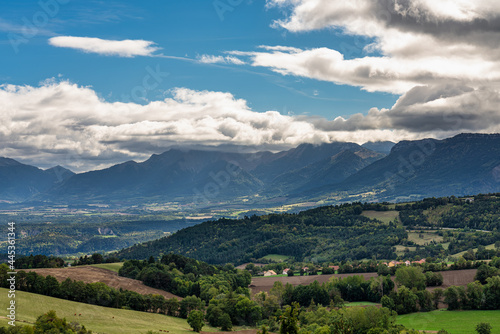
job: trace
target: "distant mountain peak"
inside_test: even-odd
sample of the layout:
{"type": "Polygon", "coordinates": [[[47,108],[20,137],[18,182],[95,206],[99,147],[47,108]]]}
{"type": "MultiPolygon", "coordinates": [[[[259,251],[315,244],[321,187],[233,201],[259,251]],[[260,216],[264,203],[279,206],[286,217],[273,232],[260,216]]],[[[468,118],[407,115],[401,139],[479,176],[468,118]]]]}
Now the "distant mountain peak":
{"type": "Polygon", "coordinates": [[[425,148],[425,146],[431,144],[431,145],[436,143],[440,141],[439,140],[430,138],[426,138],[426,139],[417,140],[413,141],[407,140],[401,141],[393,146],[390,152],[391,153],[396,153],[399,151],[405,150],[410,147],[416,147],[420,149],[425,148]]]}
{"type": "Polygon", "coordinates": [[[374,142],[371,141],[367,142],[362,145],[361,146],[372,151],[373,151],[384,154],[389,154],[391,150],[396,144],[396,143],[389,141],[382,141],[374,142]]]}
{"type": "Polygon", "coordinates": [[[0,167],[8,166],[12,166],[21,165],[23,164],[13,159],[4,157],[0,157],[0,167]]]}
{"type": "Polygon", "coordinates": [[[45,170],[46,171],[64,171],[74,173],[71,170],[66,168],[59,165],[52,167],[45,170]]]}

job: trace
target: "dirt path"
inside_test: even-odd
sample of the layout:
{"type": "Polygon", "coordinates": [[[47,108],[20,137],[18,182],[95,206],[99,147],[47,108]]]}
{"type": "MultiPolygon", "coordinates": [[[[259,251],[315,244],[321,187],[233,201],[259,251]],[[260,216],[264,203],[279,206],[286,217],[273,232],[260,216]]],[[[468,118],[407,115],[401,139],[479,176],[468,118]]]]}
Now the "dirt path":
{"type": "Polygon", "coordinates": [[[133,291],[144,295],[147,294],[158,294],[163,296],[166,298],[174,298],[181,300],[182,298],[165,291],[146,286],[140,281],[120,276],[115,272],[105,269],[88,266],[80,266],[82,267],[60,268],[34,269],[26,270],[24,271],[33,271],[40,275],[45,276],[51,275],[61,282],[68,278],[78,281],[82,281],[86,283],[90,283],[101,282],[113,288],[133,291]]]}

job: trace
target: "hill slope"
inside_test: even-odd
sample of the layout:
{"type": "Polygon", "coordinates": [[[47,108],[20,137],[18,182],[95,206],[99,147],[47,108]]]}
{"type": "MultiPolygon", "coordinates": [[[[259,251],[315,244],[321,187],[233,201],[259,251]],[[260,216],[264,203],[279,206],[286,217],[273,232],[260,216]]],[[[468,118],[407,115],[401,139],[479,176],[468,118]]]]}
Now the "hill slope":
{"type": "MultiPolygon", "coordinates": [[[[492,244],[500,240],[500,193],[489,195],[479,195],[468,199],[452,197],[432,198],[410,204],[367,204],[356,203],[321,207],[296,214],[276,214],[247,217],[239,220],[221,219],[204,223],[183,229],[168,237],[133,246],[118,252],[117,257],[129,259],[146,259],[152,255],[156,257],[172,252],[214,264],[232,263],[236,265],[247,262],[253,262],[269,254],[294,257],[296,261],[319,262],[369,259],[373,257],[389,260],[396,259],[398,255],[405,259],[435,257],[443,259],[458,252],[492,244]]],[[[479,259],[490,259],[500,253],[494,250],[488,251],[482,248],[476,255],[479,259]]]]}
{"type": "Polygon", "coordinates": [[[363,209],[359,204],[334,207],[323,207],[294,214],[269,215],[238,220],[220,219],[216,221],[207,222],[181,230],[169,237],[134,246],[118,252],[117,257],[131,259],[141,259],[171,252],[191,257],[205,262],[218,264],[229,263],[239,264],[271,254],[280,254],[294,257],[298,259],[313,259],[320,262],[325,261],[370,258],[374,256],[381,258],[396,258],[391,248],[406,237],[406,232],[402,227],[373,220],[361,215],[363,209]]]}
{"type": "MultiPolygon", "coordinates": [[[[119,309],[109,308],[59,299],[31,293],[16,291],[16,305],[20,306],[16,309],[16,315],[19,326],[24,322],[30,324],[35,322],[38,316],[50,310],[55,310],[60,318],[66,318],[68,322],[76,321],[96,333],[121,334],[130,334],[145,333],[149,330],[156,332],[160,330],[166,330],[173,334],[184,334],[193,333],[186,320],[158,314],[119,309]]],[[[0,301],[0,306],[3,310],[7,308],[8,298],[2,298],[0,301]]],[[[6,326],[8,322],[6,318],[0,316],[0,326],[6,326]]],[[[8,293],[8,289],[0,288],[0,293],[6,297],[8,293]]],[[[203,331],[215,331],[217,330],[205,325],[203,331]]]]}
{"type": "Polygon", "coordinates": [[[340,185],[327,189],[323,187],[323,194],[330,191],[339,192],[358,193],[375,191],[377,195],[372,198],[378,200],[395,200],[402,196],[412,196],[417,199],[427,197],[436,197],[454,195],[459,196],[500,191],[500,135],[463,134],[444,140],[435,140],[431,139],[416,141],[403,141],[393,147],[390,154],[384,158],[377,161],[344,180],[340,185]]]}

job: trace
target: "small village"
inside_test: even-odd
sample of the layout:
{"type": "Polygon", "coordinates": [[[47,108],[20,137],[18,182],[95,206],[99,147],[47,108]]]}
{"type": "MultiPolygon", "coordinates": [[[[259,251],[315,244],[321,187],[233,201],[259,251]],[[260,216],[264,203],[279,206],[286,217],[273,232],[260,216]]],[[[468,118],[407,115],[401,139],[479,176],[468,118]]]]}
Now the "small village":
{"type": "MultiPolygon", "coordinates": [[[[258,272],[256,276],[265,276],[263,277],[286,275],[284,276],[305,275],[332,274],[336,274],[340,273],[341,266],[337,265],[329,265],[331,266],[321,268],[317,267],[302,267],[296,272],[290,268],[284,268],[281,272],[274,270],[266,270],[258,272]],[[327,268],[330,270],[325,270],[327,268]]],[[[416,266],[425,264],[427,259],[423,259],[416,261],[411,261],[407,260],[403,262],[393,260],[389,262],[384,262],[380,263],[377,267],[383,265],[389,268],[395,268],[402,265],[409,266],[416,265],[416,266]]],[[[353,270],[352,272],[358,272],[357,270],[353,270]]],[[[342,273],[346,273],[346,271],[342,271],[342,273]]],[[[356,269],[354,266],[353,269],[356,269]]]]}

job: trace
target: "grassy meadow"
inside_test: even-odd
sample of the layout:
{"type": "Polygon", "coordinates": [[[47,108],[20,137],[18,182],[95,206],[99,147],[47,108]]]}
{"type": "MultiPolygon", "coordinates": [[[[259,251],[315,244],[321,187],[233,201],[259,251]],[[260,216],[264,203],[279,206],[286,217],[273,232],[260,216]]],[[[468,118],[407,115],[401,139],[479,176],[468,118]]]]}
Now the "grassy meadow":
{"type": "MultiPolygon", "coordinates": [[[[185,319],[183,319],[156,314],[120,309],[115,309],[80,303],[35,294],[18,291],[16,293],[17,319],[24,322],[17,322],[18,325],[31,324],[35,322],[38,316],[50,310],[55,310],[58,316],[66,318],[68,322],[76,321],[96,333],[119,334],[136,334],[145,333],[150,330],[156,331],[163,330],[168,330],[170,334],[192,334],[193,332],[185,319]]],[[[7,295],[8,290],[0,287],[0,309],[5,310],[9,302],[7,295]]],[[[8,319],[0,316],[0,327],[7,326],[8,319]]],[[[202,331],[217,331],[216,328],[205,326],[202,331]]]]}
{"type": "Polygon", "coordinates": [[[398,211],[376,211],[366,210],[362,212],[362,215],[368,218],[372,219],[376,219],[388,224],[393,221],[400,216],[398,211]]]}
{"type": "Polygon", "coordinates": [[[118,273],[119,269],[123,266],[123,262],[119,262],[117,263],[108,263],[96,264],[90,266],[105,269],[118,273]]]}
{"type": "Polygon", "coordinates": [[[416,313],[398,316],[397,323],[399,323],[410,329],[433,331],[438,331],[441,329],[445,329],[451,334],[468,334],[475,333],[475,328],[478,323],[483,322],[487,322],[491,324],[492,328],[491,334],[500,334],[500,310],[488,311],[454,311],[439,310],[425,313],[416,313]]]}

